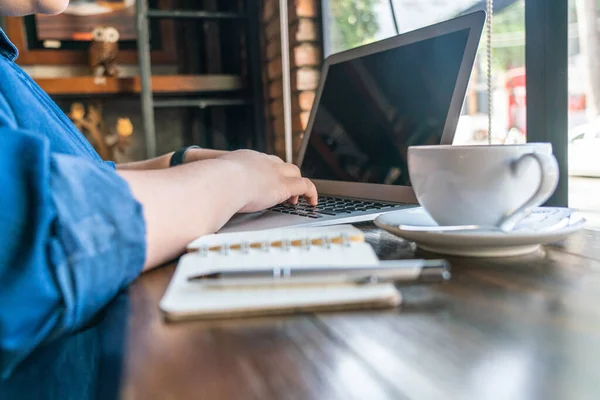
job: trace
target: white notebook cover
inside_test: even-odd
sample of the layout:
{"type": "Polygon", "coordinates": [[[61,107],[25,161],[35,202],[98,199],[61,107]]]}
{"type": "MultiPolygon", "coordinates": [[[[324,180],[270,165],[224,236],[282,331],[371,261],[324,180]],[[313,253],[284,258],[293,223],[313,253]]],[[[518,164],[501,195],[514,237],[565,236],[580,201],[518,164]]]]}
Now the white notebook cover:
{"type": "Polygon", "coordinates": [[[356,265],[376,265],[379,261],[370,245],[364,242],[353,242],[348,245],[332,244],[328,247],[320,246],[260,249],[250,248],[243,250],[226,250],[231,245],[247,242],[253,243],[326,237],[333,238],[342,235],[349,237],[363,236],[360,230],[348,225],[317,228],[292,228],[253,232],[209,235],[195,241],[188,246],[192,250],[206,247],[223,246],[223,251],[197,252],[188,253],[180,259],[175,273],[160,303],[160,308],[169,320],[193,318],[216,318],[357,308],[390,307],[401,303],[400,292],[391,284],[382,284],[361,286],[351,285],[322,286],[318,287],[244,288],[227,289],[207,288],[200,282],[187,280],[191,276],[208,271],[271,266],[308,266],[323,265],[344,267],[356,265]]]}

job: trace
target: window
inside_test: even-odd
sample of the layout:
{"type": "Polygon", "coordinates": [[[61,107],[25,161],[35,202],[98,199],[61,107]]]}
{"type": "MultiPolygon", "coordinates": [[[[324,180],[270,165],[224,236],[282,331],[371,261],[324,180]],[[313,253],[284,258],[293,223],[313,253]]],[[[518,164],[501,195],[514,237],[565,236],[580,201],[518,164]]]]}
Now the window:
{"type": "MultiPolygon", "coordinates": [[[[600,0],[570,0],[558,6],[542,0],[495,0],[493,23],[492,102],[492,138],[494,143],[522,143],[526,141],[529,124],[529,141],[550,141],[561,166],[561,182],[549,204],[567,205],[567,181],[569,206],[583,212],[588,222],[588,228],[600,228],[600,67],[600,0]],[[564,96],[566,88],[561,80],[565,65],[557,57],[564,60],[567,31],[568,35],[568,104],[564,96]],[[529,82],[526,82],[525,61],[526,57],[525,40],[526,23],[530,30],[528,57],[529,82]],[[530,102],[528,122],[527,107],[528,98],[530,102]],[[558,101],[551,101],[550,96],[557,96],[558,101]],[[568,107],[568,127],[565,121],[568,107]],[[532,91],[527,95],[526,84],[532,91]]],[[[324,14],[324,40],[326,55],[395,35],[395,30],[389,0],[323,0],[324,14]]],[[[487,142],[489,106],[487,84],[486,39],[484,35],[455,137],[455,144],[483,143],[487,142]]],[[[468,12],[486,8],[486,0],[393,0],[398,30],[403,33],[468,12]]]]}
{"type": "Polygon", "coordinates": [[[569,147],[568,151],[569,157],[568,167],[569,173],[569,206],[581,210],[588,221],[588,228],[600,228],[600,70],[598,66],[600,62],[600,34],[598,28],[598,19],[600,15],[600,0],[569,0],[569,50],[568,54],[569,78],[569,118],[568,123],[569,147]]]}
{"type": "Polygon", "coordinates": [[[570,143],[575,143],[583,139],[587,136],[586,135],[585,133],[581,133],[574,137],[570,140],[570,143]]]}
{"type": "MultiPolygon", "coordinates": [[[[497,2],[493,24],[492,101],[492,141],[497,144],[522,143],[526,141],[525,49],[525,13],[524,0],[497,2]]],[[[395,27],[389,0],[323,0],[324,28],[325,35],[324,42],[326,55],[349,49],[395,35],[395,27]]],[[[484,35],[476,64],[472,74],[468,92],[455,136],[454,144],[472,144],[487,143],[489,106],[488,106],[486,39],[484,35]]],[[[455,17],[464,13],[486,9],[486,0],[392,0],[399,32],[403,33],[455,17]]]]}

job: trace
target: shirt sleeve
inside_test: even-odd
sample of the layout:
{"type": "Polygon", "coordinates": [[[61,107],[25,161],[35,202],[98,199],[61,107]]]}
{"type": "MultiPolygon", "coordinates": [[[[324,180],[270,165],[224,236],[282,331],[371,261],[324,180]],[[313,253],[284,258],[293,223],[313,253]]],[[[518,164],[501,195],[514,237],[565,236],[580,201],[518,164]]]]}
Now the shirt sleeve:
{"type": "Polygon", "coordinates": [[[48,139],[39,135],[0,125],[0,238],[0,378],[7,377],[16,366],[41,343],[72,332],[82,327],[123,288],[130,284],[142,270],[145,254],[145,226],[141,206],[133,197],[128,185],[115,171],[113,166],[79,157],[50,153],[48,139]]]}

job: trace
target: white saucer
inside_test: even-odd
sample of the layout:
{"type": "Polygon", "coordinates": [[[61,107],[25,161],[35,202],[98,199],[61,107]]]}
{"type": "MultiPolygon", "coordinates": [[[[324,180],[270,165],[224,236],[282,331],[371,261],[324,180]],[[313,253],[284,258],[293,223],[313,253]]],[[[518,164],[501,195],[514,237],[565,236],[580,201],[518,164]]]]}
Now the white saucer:
{"type": "Polygon", "coordinates": [[[541,245],[557,241],[582,229],[585,220],[571,209],[565,208],[543,207],[537,208],[517,225],[513,231],[507,233],[491,230],[439,231],[420,232],[408,229],[412,227],[439,226],[422,207],[406,209],[380,215],[374,222],[377,226],[402,238],[416,243],[421,249],[441,254],[472,257],[502,257],[522,255],[537,251],[541,245]]]}

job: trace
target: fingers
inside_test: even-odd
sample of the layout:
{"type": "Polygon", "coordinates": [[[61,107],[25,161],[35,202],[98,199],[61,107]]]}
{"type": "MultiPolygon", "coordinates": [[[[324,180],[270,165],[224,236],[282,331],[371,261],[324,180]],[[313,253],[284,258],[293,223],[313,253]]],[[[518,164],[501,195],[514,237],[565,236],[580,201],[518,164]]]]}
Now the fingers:
{"type": "Polygon", "coordinates": [[[309,179],[305,178],[297,177],[299,178],[287,178],[288,187],[291,196],[290,201],[295,197],[303,195],[306,199],[308,204],[316,207],[318,200],[318,195],[317,190],[315,186],[309,179]]]}
{"type": "MultiPolygon", "coordinates": [[[[285,177],[292,178],[298,178],[302,179],[301,174],[300,168],[293,164],[286,164],[281,165],[281,172],[285,177]]],[[[288,203],[293,204],[293,205],[298,204],[299,196],[293,196],[288,199],[288,203]]],[[[310,185],[314,186],[310,180],[308,184],[308,189],[311,190],[310,185]]],[[[315,190],[316,192],[316,187],[315,190]]]]}
{"type": "Polygon", "coordinates": [[[298,204],[299,198],[299,196],[292,196],[292,198],[291,196],[289,200],[288,198],[288,203],[293,204],[291,205],[295,205],[298,204]]]}
{"type": "Polygon", "coordinates": [[[316,187],[312,181],[306,178],[302,178],[307,181],[308,189],[304,196],[305,196],[308,203],[312,206],[317,206],[318,202],[318,192],[316,187]]]}

